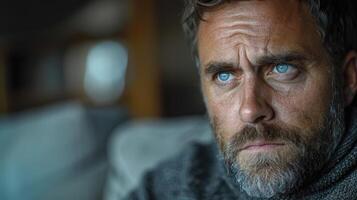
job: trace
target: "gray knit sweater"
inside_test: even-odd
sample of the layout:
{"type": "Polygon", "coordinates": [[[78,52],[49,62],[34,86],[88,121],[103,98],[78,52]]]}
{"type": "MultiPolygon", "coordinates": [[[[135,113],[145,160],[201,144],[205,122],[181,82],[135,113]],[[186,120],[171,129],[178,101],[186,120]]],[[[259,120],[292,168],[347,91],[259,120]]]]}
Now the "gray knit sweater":
{"type": "MultiPolygon", "coordinates": [[[[144,178],[140,186],[125,199],[138,200],[154,199],[157,200],[187,200],[202,199],[213,200],[260,199],[250,197],[247,195],[236,186],[227,175],[222,163],[217,158],[218,152],[215,144],[207,145],[202,145],[196,144],[176,157],[160,164],[158,168],[148,173],[144,178]]],[[[270,199],[323,199],[336,200],[353,199],[357,200],[357,109],[352,109],[348,122],[348,130],[343,137],[342,141],[330,162],[328,169],[325,169],[316,175],[313,182],[306,184],[296,192],[288,195],[276,196],[270,199]]]]}

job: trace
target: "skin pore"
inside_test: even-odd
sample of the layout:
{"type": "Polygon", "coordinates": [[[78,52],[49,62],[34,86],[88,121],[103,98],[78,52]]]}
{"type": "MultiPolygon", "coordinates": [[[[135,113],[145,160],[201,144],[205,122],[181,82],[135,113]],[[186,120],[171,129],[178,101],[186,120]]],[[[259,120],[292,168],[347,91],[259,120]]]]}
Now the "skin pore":
{"type": "Polygon", "coordinates": [[[344,101],[345,105],[351,103],[347,93],[353,97],[356,91],[356,57],[354,53],[345,63],[346,71],[350,70],[352,75],[345,74],[344,100],[338,91],[343,90],[334,84],[337,79],[313,18],[304,2],[295,0],[271,0],[267,1],[233,1],[211,9],[204,13],[198,31],[198,48],[202,89],[206,105],[217,140],[228,164],[231,165],[238,181],[250,196],[270,197],[278,193],[285,193],[300,182],[306,169],[317,170],[326,162],[337,144],[343,130],[343,115],[339,108],[344,101]],[[317,158],[313,163],[309,163],[312,157],[317,158]]]}

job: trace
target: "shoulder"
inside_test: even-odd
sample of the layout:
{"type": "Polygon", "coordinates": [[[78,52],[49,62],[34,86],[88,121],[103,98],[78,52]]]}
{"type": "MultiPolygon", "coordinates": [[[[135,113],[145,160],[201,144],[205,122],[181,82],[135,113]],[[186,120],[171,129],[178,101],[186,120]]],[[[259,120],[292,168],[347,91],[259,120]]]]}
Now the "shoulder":
{"type": "Polygon", "coordinates": [[[210,182],[209,179],[217,175],[217,167],[218,163],[216,146],[213,144],[207,144],[193,143],[183,151],[177,155],[168,160],[161,162],[158,167],[146,174],[139,187],[130,195],[129,199],[197,199],[197,196],[208,186],[204,186],[203,182],[210,182]]]}

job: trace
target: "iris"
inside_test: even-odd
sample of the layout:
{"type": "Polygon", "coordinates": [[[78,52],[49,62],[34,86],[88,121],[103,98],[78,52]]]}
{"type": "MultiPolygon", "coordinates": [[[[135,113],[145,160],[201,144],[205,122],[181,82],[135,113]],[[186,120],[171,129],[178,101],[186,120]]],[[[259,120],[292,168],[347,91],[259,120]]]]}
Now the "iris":
{"type": "Polygon", "coordinates": [[[288,72],[290,67],[292,67],[288,64],[279,64],[274,67],[274,72],[281,73],[286,73],[288,72]]]}
{"type": "Polygon", "coordinates": [[[218,77],[219,81],[223,82],[227,82],[229,79],[230,81],[231,75],[229,72],[222,72],[218,74],[218,77]]]}

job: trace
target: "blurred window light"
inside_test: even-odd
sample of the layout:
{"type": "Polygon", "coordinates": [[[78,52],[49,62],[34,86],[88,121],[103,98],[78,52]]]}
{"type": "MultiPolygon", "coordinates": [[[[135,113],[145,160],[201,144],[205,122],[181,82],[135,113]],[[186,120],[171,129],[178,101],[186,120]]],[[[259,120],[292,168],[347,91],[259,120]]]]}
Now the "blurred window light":
{"type": "Polygon", "coordinates": [[[124,89],[125,85],[125,77],[128,61],[128,54],[127,50],[123,45],[118,42],[110,41],[105,41],[97,44],[92,47],[89,51],[86,62],[86,67],[84,79],[84,88],[86,93],[90,99],[99,104],[111,104],[118,100],[122,93],[124,89]]]}

